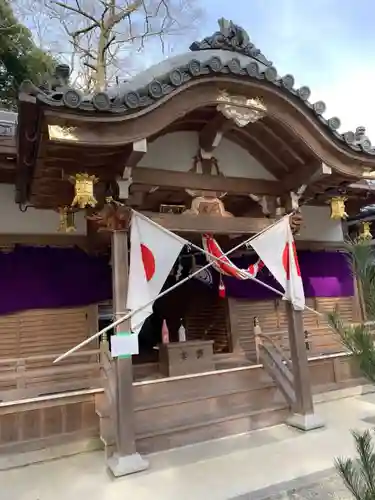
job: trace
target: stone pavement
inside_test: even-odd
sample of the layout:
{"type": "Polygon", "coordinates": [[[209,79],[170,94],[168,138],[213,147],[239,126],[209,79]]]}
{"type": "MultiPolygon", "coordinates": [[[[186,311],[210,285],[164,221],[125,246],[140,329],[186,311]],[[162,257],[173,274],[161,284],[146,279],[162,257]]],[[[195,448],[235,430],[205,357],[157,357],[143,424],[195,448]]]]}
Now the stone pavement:
{"type": "Polygon", "coordinates": [[[373,427],[373,419],[375,415],[375,392],[323,403],[316,406],[317,413],[326,421],[326,428],[304,433],[282,425],[241,436],[204,443],[149,456],[151,466],[148,471],[117,479],[110,477],[105,468],[102,452],[87,453],[68,458],[11,470],[0,472],[1,500],[63,500],[67,499],[110,500],[122,500],[127,497],[142,500],[250,500],[314,499],[323,500],[331,498],[345,500],[350,498],[332,469],[335,456],[349,456],[354,454],[353,441],[349,431],[354,428],[360,430],[373,427]]]}
{"type": "Polygon", "coordinates": [[[341,479],[334,469],[315,474],[291,481],[286,484],[280,484],[266,489],[259,493],[258,492],[241,495],[231,500],[323,500],[351,500],[354,498],[345,487],[341,479]],[[277,493],[270,492],[277,490],[277,493]]]}

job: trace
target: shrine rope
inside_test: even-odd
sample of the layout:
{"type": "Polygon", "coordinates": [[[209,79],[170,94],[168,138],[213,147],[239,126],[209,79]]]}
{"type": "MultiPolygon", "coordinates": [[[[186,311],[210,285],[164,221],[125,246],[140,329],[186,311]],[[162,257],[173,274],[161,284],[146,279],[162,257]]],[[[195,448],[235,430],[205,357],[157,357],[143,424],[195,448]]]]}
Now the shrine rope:
{"type": "Polygon", "coordinates": [[[240,269],[228,258],[212,235],[204,234],[202,238],[203,249],[207,252],[206,256],[208,261],[216,271],[220,274],[219,293],[221,297],[225,297],[225,288],[222,279],[223,275],[242,280],[250,279],[252,277],[256,277],[264,266],[264,264],[259,258],[255,263],[250,265],[247,269],[240,269]],[[209,256],[208,253],[217,258],[216,259],[209,256]]]}

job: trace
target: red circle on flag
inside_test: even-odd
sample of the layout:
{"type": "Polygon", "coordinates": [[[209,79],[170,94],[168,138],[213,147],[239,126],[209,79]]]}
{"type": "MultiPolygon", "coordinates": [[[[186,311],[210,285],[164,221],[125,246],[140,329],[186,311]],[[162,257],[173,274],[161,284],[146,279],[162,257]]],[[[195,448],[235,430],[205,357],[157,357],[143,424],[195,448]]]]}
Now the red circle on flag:
{"type": "MultiPolygon", "coordinates": [[[[289,254],[289,243],[287,242],[284,248],[282,256],[282,260],[287,279],[288,280],[290,279],[290,275],[289,254]]],[[[292,245],[292,254],[297,274],[300,278],[301,275],[299,263],[296,250],[295,242],[293,242],[292,245]]]]}
{"type": "Polygon", "coordinates": [[[154,256],[152,252],[146,245],[142,244],[140,245],[141,249],[141,254],[146,277],[147,281],[150,281],[153,277],[155,273],[155,260],[154,256]]]}

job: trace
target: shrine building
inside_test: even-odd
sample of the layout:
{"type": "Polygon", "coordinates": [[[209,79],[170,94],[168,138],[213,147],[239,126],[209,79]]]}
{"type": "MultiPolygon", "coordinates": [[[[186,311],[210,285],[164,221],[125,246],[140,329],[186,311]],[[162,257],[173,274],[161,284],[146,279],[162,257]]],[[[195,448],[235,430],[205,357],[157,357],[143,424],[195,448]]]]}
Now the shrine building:
{"type": "MultiPolygon", "coordinates": [[[[375,151],[363,127],[341,133],[339,117],[327,117],[325,102],[311,102],[309,86],[296,87],[293,75],[280,75],[272,62],[251,42],[246,32],[233,23],[220,19],[218,32],[192,44],[187,52],[164,60],[124,83],[89,96],[69,86],[69,67],[58,65],[54,79],[40,87],[24,82],[19,97],[18,114],[0,110],[0,449],[3,455],[17,456],[12,463],[23,464],[44,456],[42,450],[52,446],[56,456],[92,449],[105,448],[105,461],[116,476],[146,468],[146,454],[287,422],[306,431],[323,425],[313,395],[362,384],[358,368],[328,325],[324,314],[336,308],[346,322],[359,323],[367,319],[360,291],[345,254],[345,239],[351,226],[346,222],[375,201],[371,180],[375,167],[375,151]],[[238,280],[209,268],[155,302],[153,312],[139,334],[139,355],[115,359],[111,355],[111,331],[54,365],[54,359],[120,317],[126,310],[129,241],[128,233],[131,208],[191,242],[201,246],[203,234],[211,234],[226,252],[290,212],[308,310],[296,312],[274,292],[249,280],[238,280]],[[162,343],[162,325],[167,324],[170,343],[162,343]],[[182,321],[186,332],[186,342],[177,341],[182,321]],[[225,287],[225,297],[218,293],[221,281],[225,287]]],[[[164,286],[164,290],[208,263],[204,255],[185,246],[164,286]]],[[[244,245],[231,255],[232,263],[245,268],[255,262],[256,254],[244,245]]],[[[369,222],[361,219],[358,232],[371,239],[369,222]]],[[[271,275],[263,269],[262,279],[274,287],[271,275]]]]}

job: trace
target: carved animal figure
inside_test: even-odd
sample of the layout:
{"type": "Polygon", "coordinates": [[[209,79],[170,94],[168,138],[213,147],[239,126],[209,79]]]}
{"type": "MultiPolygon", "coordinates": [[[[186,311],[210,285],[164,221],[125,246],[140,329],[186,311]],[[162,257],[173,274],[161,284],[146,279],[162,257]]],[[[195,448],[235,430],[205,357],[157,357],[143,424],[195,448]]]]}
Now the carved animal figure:
{"type": "Polygon", "coordinates": [[[247,33],[244,29],[230,21],[229,21],[224,18],[220,18],[218,22],[220,29],[220,31],[226,39],[228,39],[233,47],[245,47],[249,45],[250,41],[249,37],[247,33]]]}

